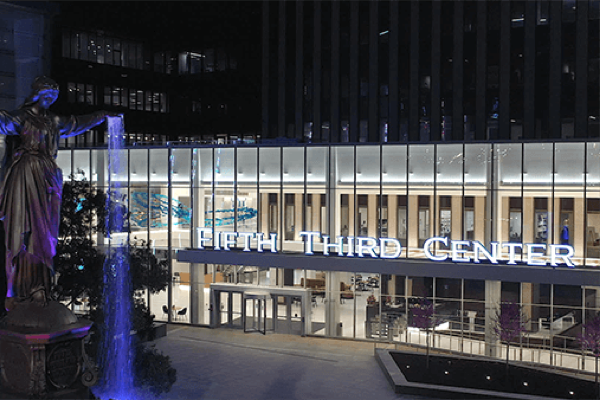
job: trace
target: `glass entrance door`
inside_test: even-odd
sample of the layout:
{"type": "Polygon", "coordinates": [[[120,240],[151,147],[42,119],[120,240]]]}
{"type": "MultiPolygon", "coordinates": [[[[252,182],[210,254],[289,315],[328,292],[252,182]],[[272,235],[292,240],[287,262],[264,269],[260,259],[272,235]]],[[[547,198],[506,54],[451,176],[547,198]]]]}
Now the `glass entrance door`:
{"type": "Polygon", "coordinates": [[[273,318],[275,326],[274,327],[275,332],[285,334],[302,335],[302,298],[298,296],[283,295],[273,296],[276,300],[273,305],[273,318]]]}
{"type": "Polygon", "coordinates": [[[265,335],[268,330],[272,330],[268,320],[267,312],[269,303],[272,301],[268,293],[256,292],[246,292],[244,295],[243,305],[244,309],[243,316],[243,322],[244,332],[259,332],[265,335]]]}
{"type": "Polygon", "coordinates": [[[213,308],[215,306],[216,313],[211,315],[211,318],[216,317],[216,320],[211,321],[211,326],[219,327],[224,326],[230,328],[242,328],[242,294],[238,292],[219,291],[215,293],[213,308]]]}

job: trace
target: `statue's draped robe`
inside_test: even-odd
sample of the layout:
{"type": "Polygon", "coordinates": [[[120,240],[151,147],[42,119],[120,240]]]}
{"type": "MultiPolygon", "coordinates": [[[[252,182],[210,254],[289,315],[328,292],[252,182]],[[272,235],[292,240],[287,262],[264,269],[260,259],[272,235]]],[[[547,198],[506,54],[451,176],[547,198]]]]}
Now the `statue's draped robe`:
{"type": "Polygon", "coordinates": [[[13,155],[0,190],[0,219],[4,221],[6,252],[7,297],[26,298],[43,288],[49,297],[51,285],[50,278],[54,272],[53,261],[57,247],[62,191],[62,172],[55,161],[57,154],[59,139],[80,134],[102,122],[105,114],[101,113],[77,117],[60,117],[43,109],[37,115],[33,108],[26,108],[11,112],[0,110],[0,134],[9,135],[19,135],[20,143],[13,155]]]}

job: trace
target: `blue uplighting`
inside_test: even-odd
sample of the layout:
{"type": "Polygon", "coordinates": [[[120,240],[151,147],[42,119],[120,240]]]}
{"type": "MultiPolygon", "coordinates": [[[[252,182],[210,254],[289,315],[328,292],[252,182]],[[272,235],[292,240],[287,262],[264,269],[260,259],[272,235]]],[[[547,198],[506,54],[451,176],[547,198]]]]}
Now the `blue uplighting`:
{"type": "Polygon", "coordinates": [[[132,325],[132,290],[129,269],[129,239],[123,240],[111,234],[115,233],[124,232],[124,224],[126,216],[121,207],[111,207],[118,199],[119,183],[110,179],[114,173],[125,168],[121,163],[118,150],[124,146],[124,130],[122,118],[108,118],[109,132],[109,149],[108,153],[109,161],[108,173],[109,179],[109,190],[107,200],[107,209],[112,211],[106,222],[109,236],[109,248],[104,267],[103,311],[104,315],[99,362],[102,375],[98,384],[94,389],[94,394],[103,399],[125,400],[137,398],[134,391],[133,378],[133,362],[134,358],[131,333],[132,325]]]}

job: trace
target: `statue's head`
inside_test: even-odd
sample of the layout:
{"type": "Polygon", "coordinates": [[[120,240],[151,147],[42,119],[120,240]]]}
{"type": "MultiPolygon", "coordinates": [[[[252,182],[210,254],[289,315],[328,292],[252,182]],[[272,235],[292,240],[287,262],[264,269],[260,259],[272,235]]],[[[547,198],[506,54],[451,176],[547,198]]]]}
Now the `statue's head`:
{"type": "Polygon", "coordinates": [[[31,86],[32,88],[32,92],[26,100],[24,106],[28,106],[37,103],[43,108],[47,109],[55,102],[58,97],[59,91],[59,87],[57,83],[49,77],[41,76],[35,79],[31,86]]]}

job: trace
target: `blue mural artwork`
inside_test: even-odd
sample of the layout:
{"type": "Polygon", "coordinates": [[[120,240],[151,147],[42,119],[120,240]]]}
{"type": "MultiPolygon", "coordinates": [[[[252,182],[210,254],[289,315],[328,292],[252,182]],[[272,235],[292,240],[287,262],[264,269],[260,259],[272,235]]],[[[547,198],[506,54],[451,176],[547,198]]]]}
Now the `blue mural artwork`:
{"type": "MultiPolygon", "coordinates": [[[[162,222],[162,217],[168,217],[168,196],[161,194],[150,194],[151,201],[149,203],[149,194],[146,192],[133,192],[131,195],[131,221],[136,225],[140,227],[148,227],[148,220],[151,219],[150,227],[154,228],[167,226],[167,222],[162,222]]],[[[172,199],[172,215],[174,219],[173,225],[188,225],[191,221],[191,209],[176,199],[172,199]]]]}
{"type": "MultiPolygon", "coordinates": [[[[131,195],[131,221],[139,227],[147,228],[150,219],[150,228],[166,227],[167,223],[162,221],[168,216],[168,196],[161,194],[152,194],[150,195],[146,192],[133,192],[131,195]]],[[[214,226],[222,226],[233,225],[235,221],[233,214],[236,211],[232,208],[229,209],[219,209],[215,211],[205,211],[205,227],[213,227],[213,212],[214,214],[214,226]],[[231,216],[224,216],[227,214],[231,214],[231,216]]],[[[172,198],[172,217],[174,218],[173,225],[189,225],[191,222],[191,209],[178,200],[172,198]]],[[[257,217],[259,210],[249,207],[237,207],[238,218],[238,222],[246,221],[257,217]]]]}
{"type": "MultiPolygon", "coordinates": [[[[229,209],[215,210],[214,226],[222,226],[233,225],[235,221],[234,216],[228,217],[218,217],[219,214],[234,213],[234,209],[233,208],[229,209]]],[[[257,209],[252,208],[248,207],[238,207],[237,211],[238,213],[238,222],[245,221],[256,218],[258,213],[257,209]]],[[[205,227],[213,227],[213,218],[205,218],[205,227]]],[[[213,213],[213,211],[207,211],[204,213],[208,215],[213,213]]]]}

